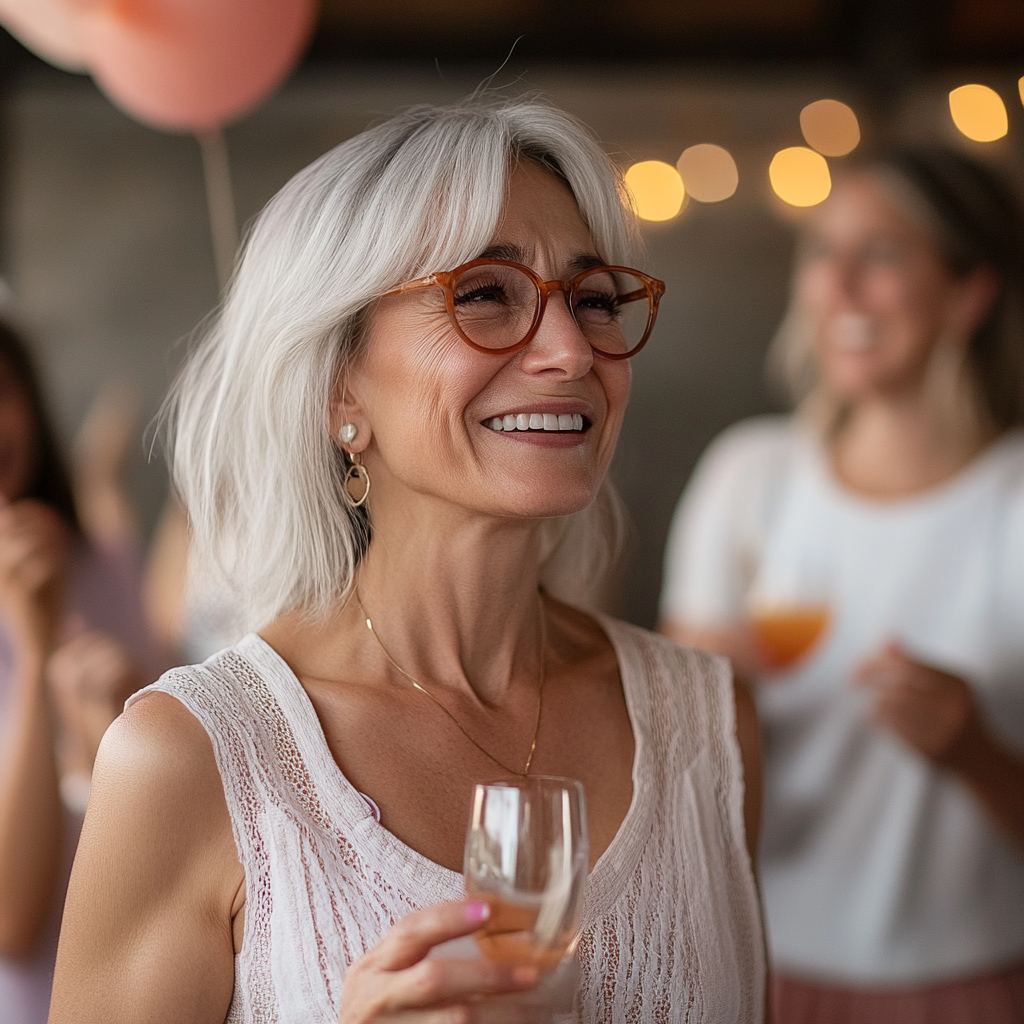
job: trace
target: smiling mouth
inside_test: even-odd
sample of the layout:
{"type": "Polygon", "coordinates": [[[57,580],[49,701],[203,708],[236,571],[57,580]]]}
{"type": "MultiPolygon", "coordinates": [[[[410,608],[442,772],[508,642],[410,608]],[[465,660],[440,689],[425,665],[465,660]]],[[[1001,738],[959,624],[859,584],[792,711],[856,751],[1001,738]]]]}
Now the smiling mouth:
{"type": "Polygon", "coordinates": [[[548,432],[581,433],[587,430],[591,424],[581,414],[519,413],[497,417],[484,421],[483,425],[496,432],[548,432]]]}

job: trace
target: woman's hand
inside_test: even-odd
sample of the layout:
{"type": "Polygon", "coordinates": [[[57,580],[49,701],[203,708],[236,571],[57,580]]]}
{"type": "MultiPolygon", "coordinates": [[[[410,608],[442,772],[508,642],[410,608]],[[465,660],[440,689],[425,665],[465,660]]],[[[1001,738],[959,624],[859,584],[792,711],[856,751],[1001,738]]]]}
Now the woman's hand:
{"type": "Polygon", "coordinates": [[[66,731],[74,739],[83,759],[80,769],[90,774],[101,739],[107,728],[120,713],[125,701],[142,683],[141,669],[127,649],[102,632],[93,631],[81,633],[62,645],[50,656],[46,669],[47,681],[66,731]]]}
{"type": "Polygon", "coordinates": [[[857,682],[874,692],[874,723],[892,732],[936,764],[957,774],[997,823],[1017,846],[1024,848],[1024,755],[1006,748],[989,730],[969,685],[959,677],[912,660],[897,644],[889,644],[875,657],[864,663],[857,672],[857,682]]]}
{"type": "Polygon", "coordinates": [[[0,605],[5,613],[17,644],[29,644],[44,653],[51,642],[61,610],[67,555],[67,530],[58,512],[41,502],[28,499],[0,507],[0,605]]]}
{"type": "Polygon", "coordinates": [[[876,724],[896,734],[929,759],[945,765],[971,731],[982,726],[971,689],[962,678],[912,660],[897,644],[889,643],[878,655],[861,665],[856,674],[856,681],[872,691],[874,698],[873,718],[876,724]]]}
{"type": "Polygon", "coordinates": [[[406,1024],[469,1024],[475,1019],[474,1006],[485,996],[520,992],[535,986],[539,975],[535,967],[498,965],[482,959],[426,959],[433,946],[474,933],[489,916],[488,904],[475,901],[461,901],[428,908],[403,917],[377,946],[351,965],[346,975],[342,998],[341,1024],[364,1024],[390,1022],[406,1024]]]}

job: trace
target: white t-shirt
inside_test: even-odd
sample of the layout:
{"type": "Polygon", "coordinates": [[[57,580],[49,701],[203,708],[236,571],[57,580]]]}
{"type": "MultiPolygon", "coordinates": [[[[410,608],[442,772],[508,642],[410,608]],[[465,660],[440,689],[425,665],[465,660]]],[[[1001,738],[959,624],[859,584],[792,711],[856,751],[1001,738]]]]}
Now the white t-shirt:
{"type": "Polygon", "coordinates": [[[836,482],[820,443],[785,418],[760,418],[727,429],[707,450],[677,511],[668,545],[662,615],[693,626],[722,626],[742,621],[751,588],[768,593],[791,585],[794,566],[809,567],[817,581],[825,580],[833,620],[821,643],[796,667],[760,681],[756,695],[765,735],[765,776],[761,876],[773,957],[780,968],[803,976],[870,986],[915,984],[975,973],[1024,959],[1024,853],[1012,845],[959,780],[868,720],[868,697],[851,683],[855,669],[890,640],[898,641],[914,658],[960,675],[972,684],[991,728],[1012,748],[1024,753],[1024,432],[1014,431],[1000,439],[951,480],[913,498],[881,501],[857,496],[836,482]]]}

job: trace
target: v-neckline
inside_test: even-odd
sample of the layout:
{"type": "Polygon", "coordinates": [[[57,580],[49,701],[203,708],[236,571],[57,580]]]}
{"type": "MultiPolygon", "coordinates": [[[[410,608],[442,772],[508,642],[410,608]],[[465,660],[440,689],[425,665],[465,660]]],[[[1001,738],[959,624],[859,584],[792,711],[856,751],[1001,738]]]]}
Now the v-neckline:
{"type": "MultiPolygon", "coordinates": [[[[376,820],[364,800],[335,761],[314,706],[300,680],[276,650],[257,633],[249,633],[237,646],[238,653],[256,664],[279,704],[293,711],[287,720],[328,819],[336,830],[356,846],[361,857],[377,859],[382,869],[401,878],[414,900],[422,889],[446,899],[460,899],[464,892],[463,875],[435,862],[405,843],[376,820]]],[[[642,839],[650,830],[651,798],[648,733],[648,702],[639,697],[635,687],[644,683],[635,677],[642,671],[625,649],[637,641],[624,635],[633,628],[600,614],[596,618],[614,650],[634,744],[631,803],[615,835],[588,875],[584,916],[591,919],[606,912],[622,890],[626,878],[634,872],[642,850],[642,839]]]]}

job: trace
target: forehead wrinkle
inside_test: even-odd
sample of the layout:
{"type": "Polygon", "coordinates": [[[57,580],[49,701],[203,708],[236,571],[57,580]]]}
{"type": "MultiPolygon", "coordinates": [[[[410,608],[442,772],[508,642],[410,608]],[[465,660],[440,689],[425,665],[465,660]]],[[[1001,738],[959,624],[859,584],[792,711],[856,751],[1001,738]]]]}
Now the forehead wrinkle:
{"type": "MultiPolygon", "coordinates": [[[[478,258],[502,259],[521,264],[532,268],[535,255],[535,250],[528,250],[516,243],[498,243],[488,247],[478,258]]],[[[571,274],[575,275],[585,270],[604,265],[604,261],[594,251],[580,250],[575,250],[565,262],[566,270],[571,274]]]]}

